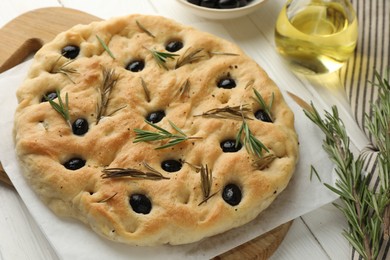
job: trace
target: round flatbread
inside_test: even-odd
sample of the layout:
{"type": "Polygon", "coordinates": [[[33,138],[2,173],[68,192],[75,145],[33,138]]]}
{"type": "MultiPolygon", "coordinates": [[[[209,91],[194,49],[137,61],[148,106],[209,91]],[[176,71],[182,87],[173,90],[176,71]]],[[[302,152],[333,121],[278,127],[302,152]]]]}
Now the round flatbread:
{"type": "Polygon", "coordinates": [[[19,104],[15,113],[14,136],[16,150],[26,178],[39,197],[58,215],[77,218],[88,224],[93,230],[109,239],[135,245],[179,244],[190,243],[223,232],[251,221],[273,201],[286,187],[294,171],[298,156],[298,141],[294,126],[294,115],[285,102],[278,87],[256,63],[231,42],[162,17],[138,15],[131,15],[85,25],[78,25],[60,34],[37,52],[27,78],[17,92],[19,104]]]}

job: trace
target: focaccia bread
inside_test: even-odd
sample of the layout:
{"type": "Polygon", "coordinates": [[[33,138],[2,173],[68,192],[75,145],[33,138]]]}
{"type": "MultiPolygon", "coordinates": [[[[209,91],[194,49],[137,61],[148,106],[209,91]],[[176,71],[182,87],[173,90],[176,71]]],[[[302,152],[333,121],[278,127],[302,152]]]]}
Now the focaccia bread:
{"type": "Polygon", "coordinates": [[[133,245],[183,244],[190,243],[223,232],[251,221],[273,201],[286,187],[293,173],[298,157],[298,141],[294,126],[294,115],[285,102],[278,88],[262,69],[233,43],[162,17],[138,15],[131,15],[85,25],[78,25],[60,34],[37,52],[27,78],[17,91],[18,105],[15,115],[14,130],[15,147],[26,178],[39,197],[58,215],[74,217],[88,224],[93,230],[109,239],[133,245]]]}

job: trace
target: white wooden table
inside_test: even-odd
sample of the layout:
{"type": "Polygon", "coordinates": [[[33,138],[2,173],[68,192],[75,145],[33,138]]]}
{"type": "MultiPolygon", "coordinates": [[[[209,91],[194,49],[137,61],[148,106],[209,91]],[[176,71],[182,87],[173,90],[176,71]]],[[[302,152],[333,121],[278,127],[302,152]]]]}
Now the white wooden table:
{"type": "MultiPolygon", "coordinates": [[[[349,246],[341,234],[347,226],[343,218],[333,205],[326,205],[295,220],[283,243],[275,253],[271,259],[349,259],[349,246]]],[[[208,21],[183,11],[174,0],[59,0],[0,0],[0,27],[24,12],[43,7],[61,6],[81,10],[102,18],[106,18],[133,13],[156,14],[167,16],[185,24],[208,21]]],[[[29,259],[57,259],[57,256],[46,239],[30,216],[26,207],[15,190],[0,183],[0,260],[29,259]]],[[[285,1],[283,0],[268,0],[260,10],[246,17],[227,21],[212,21],[223,26],[237,44],[249,48],[260,48],[256,35],[261,35],[273,44],[273,30],[276,17],[285,1]],[[248,33],[253,37],[247,38],[248,33]]],[[[256,60],[260,57],[252,57],[256,60]]]]}

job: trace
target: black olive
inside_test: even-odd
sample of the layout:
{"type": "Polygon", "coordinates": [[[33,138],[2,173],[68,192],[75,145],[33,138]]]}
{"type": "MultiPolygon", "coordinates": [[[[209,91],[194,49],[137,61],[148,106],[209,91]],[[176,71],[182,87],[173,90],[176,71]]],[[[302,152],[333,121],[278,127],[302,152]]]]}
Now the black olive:
{"type": "Polygon", "coordinates": [[[126,71],[127,70],[134,72],[138,72],[143,70],[145,66],[145,64],[143,60],[133,60],[135,61],[131,61],[126,67],[126,71]]]}
{"type": "Polygon", "coordinates": [[[55,100],[53,99],[57,98],[57,93],[54,91],[55,92],[51,91],[53,92],[49,92],[44,95],[41,99],[41,102],[47,102],[49,100],[55,100]]]}
{"type": "Polygon", "coordinates": [[[80,49],[78,46],[73,45],[70,45],[66,46],[62,49],[61,54],[62,55],[67,58],[70,59],[74,59],[79,55],[80,49]]]}
{"type": "Polygon", "coordinates": [[[182,167],[182,163],[180,161],[174,160],[170,159],[172,160],[166,160],[161,163],[161,168],[166,171],[169,172],[174,172],[179,171],[182,167]]]}
{"type": "Polygon", "coordinates": [[[220,143],[220,145],[221,149],[226,153],[230,153],[239,151],[242,147],[241,143],[238,143],[236,146],[236,140],[226,140],[220,143]]]}
{"type": "Polygon", "coordinates": [[[256,110],[255,114],[254,114],[257,119],[265,122],[271,122],[272,124],[272,120],[268,114],[268,113],[261,109],[257,111],[256,110]]]}
{"type": "Polygon", "coordinates": [[[240,189],[237,185],[233,184],[229,184],[225,186],[222,193],[222,198],[223,196],[224,201],[232,206],[234,206],[238,205],[241,201],[242,197],[242,193],[240,189]]]}
{"type": "Polygon", "coordinates": [[[253,0],[188,0],[186,1],[192,4],[209,8],[215,8],[224,9],[241,7],[245,6],[250,2],[253,0]]]}
{"type": "Polygon", "coordinates": [[[175,52],[183,48],[183,43],[180,41],[173,41],[169,42],[166,46],[165,49],[170,52],[175,52]]]}
{"type": "Polygon", "coordinates": [[[200,2],[200,6],[211,8],[217,8],[217,1],[219,0],[201,0],[200,2]]]}
{"type": "Polygon", "coordinates": [[[161,121],[165,116],[165,112],[162,110],[158,110],[160,111],[156,111],[152,112],[146,116],[146,120],[152,123],[156,123],[161,121]]]}
{"type": "Polygon", "coordinates": [[[217,82],[217,86],[220,88],[228,89],[232,89],[232,88],[236,87],[236,85],[235,81],[231,78],[227,77],[229,78],[223,78],[217,82]]]}
{"type": "Polygon", "coordinates": [[[219,0],[218,3],[218,7],[221,9],[230,9],[239,7],[239,1],[235,0],[219,0]]]}
{"type": "Polygon", "coordinates": [[[152,208],[152,206],[151,202],[149,198],[143,194],[134,194],[130,196],[130,200],[129,201],[132,208],[136,213],[145,214],[149,214],[152,208]]]}
{"type": "Polygon", "coordinates": [[[81,168],[85,166],[86,161],[80,158],[73,158],[63,164],[66,169],[72,170],[76,170],[81,168]]]}
{"type": "Polygon", "coordinates": [[[187,0],[187,2],[197,5],[200,5],[200,0],[187,0]]]}
{"type": "Polygon", "coordinates": [[[83,135],[88,132],[89,128],[89,125],[87,120],[83,118],[79,118],[75,120],[72,125],[72,130],[75,135],[79,135],[79,136],[83,135]]]}
{"type": "Polygon", "coordinates": [[[248,1],[246,0],[238,0],[239,4],[239,7],[242,7],[247,5],[248,3],[248,1]]]}

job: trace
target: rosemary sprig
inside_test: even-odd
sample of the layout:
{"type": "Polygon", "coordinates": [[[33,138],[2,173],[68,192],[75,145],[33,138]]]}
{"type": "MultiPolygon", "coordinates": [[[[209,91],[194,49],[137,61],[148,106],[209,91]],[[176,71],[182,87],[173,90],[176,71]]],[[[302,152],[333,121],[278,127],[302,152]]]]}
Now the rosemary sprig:
{"type": "MultiPolygon", "coordinates": [[[[111,92],[115,85],[116,85],[118,78],[115,74],[115,70],[113,69],[108,69],[103,67],[102,72],[103,76],[101,77],[103,78],[101,86],[98,89],[100,95],[99,96],[100,99],[97,105],[97,114],[96,123],[97,125],[103,116],[105,116],[111,92]]],[[[115,111],[115,112],[123,108],[123,107],[119,109],[115,111]]]]}
{"type": "Polygon", "coordinates": [[[179,89],[179,98],[183,96],[185,92],[186,94],[187,92],[187,96],[189,96],[190,82],[188,78],[184,81],[184,82],[179,89]]]}
{"type": "Polygon", "coordinates": [[[211,109],[199,115],[194,115],[196,116],[200,116],[208,118],[231,119],[236,120],[242,120],[243,116],[246,119],[252,119],[245,115],[242,115],[249,112],[251,112],[251,110],[248,105],[243,104],[245,105],[233,106],[226,106],[221,108],[217,108],[211,109]]]}
{"type": "Polygon", "coordinates": [[[96,37],[99,42],[103,47],[107,53],[111,56],[112,59],[115,59],[115,57],[109,48],[103,40],[97,35],[96,36],[96,37]]]}
{"type": "Polygon", "coordinates": [[[150,92],[145,81],[144,81],[142,77],[141,78],[141,84],[145,94],[146,101],[149,102],[151,101],[150,94],[150,92]]]}
{"type": "Polygon", "coordinates": [[[210,194],[212,186],[212,171],[208,169],[207,163],[205,166],[201,165],[200,171],[202,191],[204,196],[204,198],[208,198],[210,194]]]}
{"type": "Polygon", "coordinates": [[[212,197],[218,193],[218,191],[212,194],[210,194],[211,192],[213,179],[212,176],[212,170],[209,170],[209,169],[206,163],[205,167],[204,165],[201,165],[199,170],[201,179],[201,186],[204,199],[197,205],[199,206],[206,202],[212,197]]]}
{"type": "Polygon", "coordinates": [[[146,120],[145,121],[147,124],[158,130],[157,132],[135,128],[136,137],[133,142],[135,143],[140,142],[147,142],[164,140],[168,139],[169,141],[165,144],[154,149],[162,149],[174,146],[175,145],[191,139],[202,139],[202,137],[188,137],[181,129],[176,126],[173,122],[169,121],[170,124],[173,129],[176,130],[177,134],[172,133],[146,120]]]}
{"type": "Polygon", "coordinates": [[[142,171],[138,169],[130,168],[107,168],[102,171],[104,173],[100,176],[104,179],[109,178],[122,178],[124,177],[138,179],[159,180],[165,179],[169,179],[153,168],[148,164],[145,162],[143,162],[143,166],[148,170],[146,171],[142,171]]]}
{"type": "Polygon", "coordinates": [[[174,60],[176,56],[180,56],[177,54],[165,52],[161,52],[159,51],[146,48],[146,49],[150,51],[153,57],[159,66],[159,67],[163,67],[164,69],[168,70],[168,68],[166,65],[167,60],[170,59],[174,60]]]}
{"type": "Polygon", "coordinates": [[[190,51],[190,48],[188,48],[181,57],[178,58],[176,64],[175,69],[177,69],[187,64],[189,64],[193,62],[195,62],[201,59],[206,56],[200,54],[203,50],[202,48],[193,50],[194,51],[190,51]]]}
{"type": "Polygon", "coordinates": [[[62,57],[63,56],[59,56],[59,57],[55,63],[52,70],[51,69],[51,73],[57,73],[62,74],[68,78],[74,85],[76,83],[71,79],[70,74],[76,74],[78,73],[76,69],[67,67],[69,65],[75,61],[76,60],[67,60],[66,62],[59,66],[57,66],[58,63],[62,57]]]}
{"type": "Polygon", "coordinates": [[[148,30],[137,20],[136,21],[137,26],[140,28],[141,32],[142,31],[148,35],[153,38],[155,38],[155,36],[148,30]]]}
{"type": "Polygon", "coordinates": [[[372,135],[378,148],[378,157],[379,183],[378,188],[368,186],[371,177],[364,174],[364,158],[362,155],[355,158],[349,147],[350,141],[343,123],[339,116],[338,111],[336,106],[332,107],[332,113],[325,111],[324,120],[320,115],[312,103],[310,110],[304,109],[305,114],[312,122],[318,126],[325,135],[323,142],[323,147],[329,157],[335,164],[338,178],[334,186],[325,184],[329,189],[340,196],[342,204],[334,204],[343,213],[347,220],[349,226],[349,230],[345,230],[343,234],[349,242],[364,259],[377,259],[380,248],[380,242],[382,238],[386,239],[386,232],[389,232],[388,225],[390,219],[388,216],[390,208],[390,183],[389,179],[390,159],[390,88],[388,79],[381,79],[377,73],[376,77],[379,82],[375,85],[379,87],[379,95],[378,102],[372,105],[372,114],[366,121],[366,127],[372,135]]]}
{"type": "Polygon", "coordinates": [[[260,105],[264,112],[268,115],[272,122],[273,120],[271,114],[271,109],[273,104],[274,98],[274,93],[272,93],[271,99],[269,104],[267,105],[261,94],[255,89],[253,88],[254,93],[257,101],[260,105]]]}
{"type": "Polygon", "coordinates": [[[236,146],[240,143],[241,139],[242,139],[246,149],[248,153],[256,156],[260,158],[263,156],[263,149],[267,152],[269,152],[268,148],[259,140],[254,136],[247,123],[243,113],[242,114],[242,123],[236,136],[236,146]],[[242,135],[244,135],[243,139],[242,135]]]}
{"type": "Polygon", "coordinates": [[[45,98],[49,103],[65,120],[69,126],[71,128],[72,128],[70,120],[69,108],[68,99],[68,93],[65,94],[65,104],[63,101],[61,97],[61,92],[58,88],[56,91],[56,92],[58,100],[58,103],[57,103],[50,99],[46,96],[44,96],[45,98]]]}

